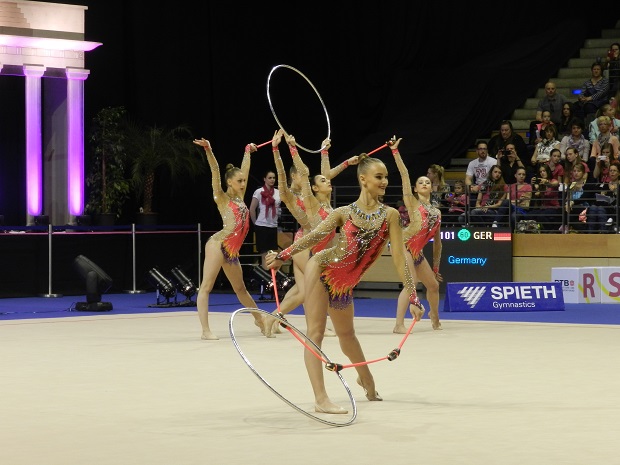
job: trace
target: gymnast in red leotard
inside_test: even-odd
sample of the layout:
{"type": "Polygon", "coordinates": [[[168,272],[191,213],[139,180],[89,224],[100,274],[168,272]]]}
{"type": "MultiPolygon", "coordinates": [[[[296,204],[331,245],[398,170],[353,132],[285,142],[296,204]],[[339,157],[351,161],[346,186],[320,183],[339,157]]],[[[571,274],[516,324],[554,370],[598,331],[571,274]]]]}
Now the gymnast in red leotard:
{"type": "MultiPolygon", "coordinates": [[[[413,275],[424,284],[430,308],[429,316],[434,330],[442,330],[438,315],[439,295],[439,284],[443,279],[439,271],[442,248],[440,232],[441,216],[440,210],[431,204],[432,181],[424,175],[417,179],[414,194],[407,169],[398,150],[401,139],[388,141],[393,153],[402,180],[403,192],[403,199],[411,221],[403,230],[406,251],[406,258],[413,275]],[[423,249],[432,238],[433,242],[433,268],[431,268],[423,253],[423,249]]],[[[404,320],[408,304],[408,295],[404,290],[399,294],[394,333],[406,333],[404,320]]]]}
{"type": "MultiPolygon", "coordinates": [[[[339,227],[340,233],[336,244],[313,255],[306,265],[304,276],[305,292],[305,311],[308,337],[320,348],[324,337],[327,315],[329,314],[343,352],[356,367],[358,374],[358,384],[362,386],[368,399],[372,401],[382,400],[375,388],[375,383],[365,358],[363,351],[354,329],[354,307],[352,292],[366,271],[380,255],[386,242],[403,244],[399,211],[381,203],[378,198],[384,195],[388,184],[387,169],[381,160],[362,154],[358,159],[357,175],[361,190],[359,198],[352,204],[334,209],[318,226],[280,253],[271,252],[266,255],[267,267],[277,268],[291,256],[314,246],[339,227]]],[[[324,413],[346,414],[347,410],[333,403],[327,394],[321,361],[310,349],[304,351],[304,359],[315,397],[315,411],[324,413]]],[[[417,297],[413,281],[405,260],[404,247],[394,247],[392,255],[395,267],[409,296],[415,318],[419,319],[424,311],[417,297]]]]}
{"type": "MultiPolygon", "coordinates": [[[[221,267],[230,282],[234,291],[242,305],[247,308],[257,308],[256,304],[246,288],[243,279],[243,274],[239,259],[239,252],[249,230],[249,211],[243,199],[245,193],[250,165],[250,153],[257,150],[255,143],[246,146],[241,168],[228,164],[224,176],[227,187],[226,192],[222,189],[220,172],[218,163],[212,151],[210,142],[204,138],[194,140],[195,144],[204,147],[209,165],[212,172],[212,184],[214,199],[222,218],[223,228],[211,236],[205,246],[205,258],[203,266],[203,276],[197,298],[197,310],[202,329],[202,339],[211,340],[219,339],[210,329],[208,316],[209,296],[221,267]]],[[[253,312],[255,323],[267,337],[264,329],[265,317],[258,312],[253,312]]]]}
{"type": "MultiPolygon", "coordinates": [[[[278,174],[280,197],[300,225],[300,229],[295,233],[294,241],[298,240],[324,220],[333,209],[331,205],[331,196],[332,188],[330,180],[323,172],[334,177],[348,166],[357,164],[357,156],[352,157],[345,162],[330,170],[329,161],[325,162],[331,143],[330,139],[325,139],[322,144],[321,174],[309,178],[309,169],[302,161],[297,149],[294,136],[286,135],[286,140],[293,159],[293,164],[290,171],[291,183],[291,188],[287,187],[284,167],[277,145],[272,142],[276,167],[278,174]]],[[[274,313],[287,314],[303,304],[304,298],[304,270],[307,262],[311,256],[331,245],[335,235],[334,231],[310,249],[297,254],[293,257],[293,270],[295,278],[295,284],[286,294],[279,307],[274,313]]],[[[268,333],[280,334],[279,320],[273,318],[271,324],[266,327],[268,333]]],[[[327,327],[325,336],[336,336],[333,331],[327,327]]]]}

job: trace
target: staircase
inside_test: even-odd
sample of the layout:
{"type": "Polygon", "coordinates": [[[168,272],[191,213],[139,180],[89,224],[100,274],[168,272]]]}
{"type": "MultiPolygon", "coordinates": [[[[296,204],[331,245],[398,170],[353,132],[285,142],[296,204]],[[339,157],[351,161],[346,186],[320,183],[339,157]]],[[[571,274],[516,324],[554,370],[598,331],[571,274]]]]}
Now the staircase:
{"type": "MultiPolygon", "coordinates": [[[[606,29],[602,31],[601,38],[587,39],[579,53],[579,57],[570,59],[566,68],[561,68],[555,77],[549,79],[556,83],[557,93],[562,94],[575,102],[577,98],[573,92],[580,89],[584,81],[588,79],[591,75],[590,67],[597,59],[605,57],[611,43],[616,42],[620,43],[620,19],[614,29],[606,29]]],[[[514,110],[510,119],[515,131],[522,136],[527,143],[529,136],[529,125],[534,118],[538,101],[545,96],[544,87],[538,89],[533,97],[526,99],[522,107],[514,110]]],[[[444,179],[451,183],[456,180],[464,180],[468,163],[478,156],[474,146],[467,150],[464,158],[453,158],[449,167],[445,168],[444,179]]],[[[489,137],[495,135],[499,131],[495,130],[489,137]]]]}

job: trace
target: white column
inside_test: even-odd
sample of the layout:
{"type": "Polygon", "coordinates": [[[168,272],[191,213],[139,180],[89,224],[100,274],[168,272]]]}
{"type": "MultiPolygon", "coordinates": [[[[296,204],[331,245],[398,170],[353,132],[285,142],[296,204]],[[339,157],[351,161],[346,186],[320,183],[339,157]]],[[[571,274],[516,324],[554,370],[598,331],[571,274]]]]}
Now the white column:
{"type": "Polygon", "coordinates": [[[84,176],[84,82],[91,71],[84,69],[66,68],[67,82],[67,128],[68,150],[67,176],[68,208],[69,214],[73,217],[83,214],[84,204],[84,187],[85,183],[84,176]]]}
{"type": "Polygon", "coordinates": [[[45,70],[43,65],[23,65],[23,71],[25,78],[26,122],[26,180],[27,224],[33,224],[34,216],[42,214],[43,197],[42,182],[42,143],[41,114],[41,78],[45,70]]]}

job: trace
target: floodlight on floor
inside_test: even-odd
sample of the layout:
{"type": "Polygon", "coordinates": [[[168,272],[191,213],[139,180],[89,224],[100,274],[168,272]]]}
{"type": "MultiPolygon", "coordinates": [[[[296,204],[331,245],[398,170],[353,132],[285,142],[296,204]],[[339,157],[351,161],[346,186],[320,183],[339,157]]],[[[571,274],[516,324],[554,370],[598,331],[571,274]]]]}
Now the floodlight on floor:
{"type": "Polygon", "coordinates": [[[197,286],[193,282],[184,272],[179,266],[175,266],[177,267],[172,268],[170,272],[173,281],[176,286],[177,291],[183,295],[189,300],[197,293],[197,286]]]}
{"type": "Polygon", "coordinates": [[[165,276],[155,267],[147,271],[147,280],[152,286],[156,288],[157,294],[157,305],[161,304],[160,300],[160,296],[163,296],[166,300],[166,305],[170,305],[169,299],[176,296],[176,289],[172,281],[165,276]]]}
{"type": "Polygon", "coordinates": [[[74,268],[84,282],[86,287],[86,302],[78,302],[75,306],[75,310],[80,311],[110,311],[114,308],[110,302],[101,302],[101,296],[112,287],[113,282],[110,276],[102,270],[99,266],[83,255],[78,255],[74,260],[73,264],[74,268]]]}

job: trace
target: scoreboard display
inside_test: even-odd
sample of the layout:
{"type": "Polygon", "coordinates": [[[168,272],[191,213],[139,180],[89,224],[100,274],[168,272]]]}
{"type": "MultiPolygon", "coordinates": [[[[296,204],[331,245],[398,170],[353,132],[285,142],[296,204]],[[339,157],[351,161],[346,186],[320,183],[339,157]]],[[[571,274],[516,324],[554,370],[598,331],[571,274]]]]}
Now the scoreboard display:
{"type": "MultiPolygon", "coordinates": [[[[512,265],[512,238],[511,233],[508,229],[498,228],[442,227],[440,232],[442,244],[442,252],[440,270],[444,282],[440,283],[440,292],[445,292],[446,282],[511,282],[513,278],[512,265]]],[[[430,266],[433,267],[433,240],[424,247],[424,254],[430,266]]]]}

